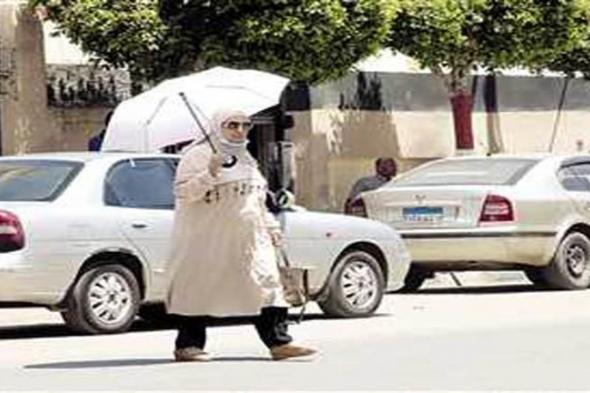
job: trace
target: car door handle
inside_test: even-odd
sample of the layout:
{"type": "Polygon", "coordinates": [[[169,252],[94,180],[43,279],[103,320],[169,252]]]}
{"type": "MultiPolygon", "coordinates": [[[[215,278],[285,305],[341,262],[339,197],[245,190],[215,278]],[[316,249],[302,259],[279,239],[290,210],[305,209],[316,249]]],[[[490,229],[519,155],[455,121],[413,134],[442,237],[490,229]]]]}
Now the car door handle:
{"type": "Polygon", "coordinates": [[[147,228],[147,224],[143,223],[132,223],[132,225],[131,226],[136,229],[142,229],[147,228]]]}

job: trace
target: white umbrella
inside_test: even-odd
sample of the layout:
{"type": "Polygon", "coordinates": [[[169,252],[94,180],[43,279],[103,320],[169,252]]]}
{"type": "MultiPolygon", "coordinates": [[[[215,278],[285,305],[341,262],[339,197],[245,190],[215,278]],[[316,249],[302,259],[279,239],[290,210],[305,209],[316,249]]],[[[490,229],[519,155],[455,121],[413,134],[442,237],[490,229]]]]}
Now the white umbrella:
{"type": "Polygon", "coordinates": [[[116,109],[108,126],[101,150],[105,151],[122,150],[126,151],[147,152],[157,151],[163,147],[190,140],[203,138],[204,128],[215,111],[221,108],[237,109],[251,115],[278,104],[281,95],[289,80],[280,76],[255,70],[239,70],[218,67],[186,76],[168,80],[145,92],[121,103],[116,109]]]}

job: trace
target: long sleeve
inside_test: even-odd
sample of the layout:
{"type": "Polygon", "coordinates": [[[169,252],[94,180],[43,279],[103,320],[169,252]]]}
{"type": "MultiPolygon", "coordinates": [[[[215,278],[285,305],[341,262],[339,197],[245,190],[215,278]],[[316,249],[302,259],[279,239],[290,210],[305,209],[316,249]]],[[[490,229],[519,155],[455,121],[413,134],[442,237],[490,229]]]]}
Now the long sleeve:
{"type": "Polygon", "coordinates": [[[263,216],[265,227],[270,230],[277,230],[281,228],[279,221],[274,217],[274,215],[269,212],[266,208],[267,207],[263,205],[264,210],[263,212],[263,216]]]}
{"type": "Polygon", "coordinates": [[[209,173],[208,164],[212,153],[210,151],[207,146],[196,146],[185,153],[184,157],[181,160],[177,170],[174,188],[176,198],[179,200],[184,200],[188,202],[194,202],[203,199],[208,191],[212,189],[215,183],[215,178],[209,173]]]}

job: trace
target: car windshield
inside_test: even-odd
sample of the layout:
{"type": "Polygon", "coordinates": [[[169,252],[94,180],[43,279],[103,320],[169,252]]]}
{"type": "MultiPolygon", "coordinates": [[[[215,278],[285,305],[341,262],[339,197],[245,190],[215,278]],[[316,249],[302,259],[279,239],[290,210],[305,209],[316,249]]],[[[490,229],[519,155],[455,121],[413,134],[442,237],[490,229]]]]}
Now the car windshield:
{"type": "Polygon", "coordinates": [[[495,159],[477,159],[443,160],[416,170],[390,183],[389,187],[437,186],[454,185],[512,185],[519,181],[539,160],[531,159],[495,159]]]}
{"type": "Polygon", "coordinates": [[[82,167],[81,163],[66,161],[44,160],[4,160],[0,162],[0,201],[50,201],[56,199],[82,167]]]}

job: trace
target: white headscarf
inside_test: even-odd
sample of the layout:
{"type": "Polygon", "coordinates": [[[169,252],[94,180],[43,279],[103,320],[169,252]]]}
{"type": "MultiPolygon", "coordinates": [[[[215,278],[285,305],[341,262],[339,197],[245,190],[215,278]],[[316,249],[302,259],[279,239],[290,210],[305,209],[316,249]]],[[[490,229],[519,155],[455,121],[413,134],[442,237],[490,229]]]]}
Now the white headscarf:
{"type": "Polygon", "coordinates": [[[215,112],[209,122],[209,130],[208,134],[217,151],[225,157],[228,164],[235,164],[231,166],[225,166],[216,180],[218,184],[249,179],[258,174],[258,163],[247,150],[248,140],[237,142],[230,141],[223,135],[222,126],[228,120],[235,117],[243,117],[250,118],[246,114],[238,110],[228,109],[222,109],[215,112]]]}
{"type": "Polygon", "coordinates": [[[246,157],[248,141],[247,139],[237,142],[228,140],[224,135],[222,129],[225,122],[231,118],[240,117],[250,118],[246,114],[238,110],[226,109],[220,109],[214,113],[208,127],[210,128],[209,134],[213,143],[218,150],[219,153],[229,157],[234,156],[241,158],[246,157]]]}

